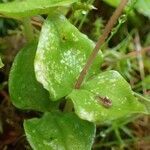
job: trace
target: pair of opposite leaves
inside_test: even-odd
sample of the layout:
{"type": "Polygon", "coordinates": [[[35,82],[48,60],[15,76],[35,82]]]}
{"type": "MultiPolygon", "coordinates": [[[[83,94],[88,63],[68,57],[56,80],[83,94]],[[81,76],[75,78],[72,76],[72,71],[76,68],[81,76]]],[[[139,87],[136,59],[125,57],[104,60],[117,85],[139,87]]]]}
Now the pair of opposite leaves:
{"type": "Polygon", "coordinates": [[[86,61],[94,46],[94,43],[81,33],[71,24],[68,21],[64,16],[60,15],[49,16],[49,17],[45,22],[42,29],[38,45],[38,48],[36,42],[29,44],[19,52],[14,61],[11,71],[9,81],[9,89],[12,101],[14,105],[22,109],[31,109],[39,111],[46,112],[44,116],[40,119],[32,119],[25,121],[24,126],[27,137],[33,149],[40,150],[42,147],[44,150],[48,149],[88,149],[90,150],[94,139],[95,131],[95,124],[88,122],[100,123],[116,119],[120,117],[126,116],[132,113],[141,112],[146,112],[145,107],[137,101],[133,95],[129,85],[117,71],[109,71],[99,74],[99,66],[102,61],[102,54],[100,52],[94,62],[87,76],[86,81],[83,85],[80,90],[73,89],[75,83],[86,61]],[[73,113],[67,114],[66,113],[62,114],[57,112],[53,113],[49,112],[54,104],[52,101],[56,101],[65,96],[73,102],[75,109],[75,111],[79,118],[73,113]],[[109,109],[104,107],[97,101],[97,96],[107,97],[112,101],[112,105],[109,109]]]}
{"type": "Polygon", "coordinates": [[[14,104],[18,107],[24,109],[31,109],[41,111],[48,111],[51,109],[51,105],[52,101],[56,101],[67,95],[67,99],[72,99],[75,109],[75,111],[80,118],[94,122],[103,122],[107,120],[113,120],[128,114],[139,112],[146,112],[145,107],[140,103],[137,100],[133,95],[132,91],[129,85],[118,72],[114,71],[109,71],[98,74],[99,72],[99,66],[102,61],[102,55],[100,51],[92,66],[87,76],[86,81],[83,85],[80,90],[73,89],[75,83],[86,61],[94,46],[94,43],[81,33],[62,15],[57,14],[55,15],[51,15],[45,22],[42,29],[37,49],[36,52],[36,43],[33,43],[24,48],[18,55],[15,60],[11,71],[9,83],[10,94],[12,98],[14,104]],[[96,96],[106,97],[112,101],[112,105],[109,109],[102,106],[97,100],[96,96]],[[43,89],[42,85],[43,85],[46,90],[43,89]],[[51,99],[49,101],[49,94],[51,99]],[[37,80],[40,82],[38,84],[37,80]]]}

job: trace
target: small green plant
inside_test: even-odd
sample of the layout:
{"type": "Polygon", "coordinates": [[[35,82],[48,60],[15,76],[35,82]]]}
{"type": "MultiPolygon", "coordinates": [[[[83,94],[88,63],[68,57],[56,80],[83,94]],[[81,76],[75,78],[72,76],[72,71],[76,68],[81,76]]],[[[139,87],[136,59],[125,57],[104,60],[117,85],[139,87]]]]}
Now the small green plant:
{"type": "MultiPolygon", "coordinates": [[[[107,123],[116,122],[121,118],[126,118],[141,113],[147,114],[150,113],[149,107],[150,103],[147,99],[143,99],[144,102],[139,101],[136,96],[141,97],[132,91],[130,86],[122,76],[117,71],[113,70],[102,72],[100,74],[99,67],[103,61],[103,53],[98,49],[105,44],[105,40],[111,38],[119,27],[111,33],[109,38],[107,38],[117,20],[119,18],[127,0],[122,0],[123,4],[120,5],[106,26],[102,35],[96,44],[85,35],[78,30],[65,16],[68,9],[73,4],[78,6],[83,4],[76,0],[26,0],[24,1],[16,1],[8,3],[0,4],[0,13],[2,17],[6,17],[16,19],[23,23],[25,35],[27,39],[27,44],[17,55],[12,66],[9,78],[9,90],[12,102],[16,107],[25,110],[30,110],[42,112],[41,118],[35,118],[24,121],[24,127],[26,136],[32,148],[36,150],[65,150],[90,150],[94,141],[96,130],[96,125],[107,123]],[[48,17],[44,22],[39,36],[35,36],[31,22],[30,17],[47,13],[48,17]],[[62,103],[66,105],[61,109],[59,107],[62,103]]],[[[135,7],[138,8],[138,3],[135,7]]],[[[124,22],[121,20],[120,24],[124,22]]],[[[0,61],[0,68],[1,66],[1,59],[0,61]]]]}

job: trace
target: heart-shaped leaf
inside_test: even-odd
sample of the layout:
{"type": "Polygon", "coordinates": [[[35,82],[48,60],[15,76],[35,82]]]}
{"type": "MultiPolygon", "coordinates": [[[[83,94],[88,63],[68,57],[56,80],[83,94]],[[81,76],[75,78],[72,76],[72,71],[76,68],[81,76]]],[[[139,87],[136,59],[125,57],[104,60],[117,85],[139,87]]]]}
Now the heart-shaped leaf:
{"type": "Polygon", "coordinates": [[[37,45],[37,43],[31,43],[21,50],[17,55],[12,66],[9,78],[9,90],[11,98],[12,101],[15,106],[22,109],[33,109],[39,111],[46,111],[50,110],[51,105],[48,92],[44,89],[40,83],[38,83],[35,77],[34,68],[34,59],[36,51],[37,45]]]}
{"type": "Polygon", "coordinates": [[[51,11],[50,9],[55,7],[62,6],[67,6],[73,3],[79,1],[77,0],[26,0],[22,1],[18,1],[10,2],[4,4],[0,4],[0,14],[4,16],[16,18],[32,16],[40,14],[44,14],[52,12],[51,11]]]}
{"type": "MultiPolygon", "coordinates": [[[[90,40],[83,34],[79,32],[77,28],[72,25],[64,16],[58,14],[57,16],[57,14],[53,16],[49,16],[42,28],[41,34],[36,55],[35,60],[35,70],[36,76],[38,81],[42,83],[45,88],[50,92],[51,98],[53,100],[57,100],[67,95],[71,92],[78,77],[89,55],[94,47],[95,44],[90,40]]],[[[90,70],[89,73],[88,77],[89,77],[99,72],[99,67],[102,60],[101,52],[100,52],[90,70]]]]}
{"type": "Polygon", "coordinates": [[[72,113],[67,114],[55,113],[47,113],[40,119],[33,119],[25,121],[24,124],[25,132],[28,140],[34,150],[85,150],[91,150],[91,147],[94,139],[95,133],[95,128],[94,124],[80,119],[74,114],[72,113]]]}
{"type": "Polygon", "coordinates": [[[2,62],[2,61],[0,56],[0,67],[1,69],[4,65],[2,62]]]}
{"type": "Polygon", "coordinates": [[[146,113],[146,108],[134,97],[131,89],[129,85],[119,73],[115,71],[108,71],[100,74],[93,79],[85,83],[81,89],[79,90],[73,90],[71,94],[67,97],[73,101],[75,109],[75,111],[80,118],[90,121],[98,123],[101,123],[117,119],[121,117],[129,115],[132,113],[137,113],[142,112],[146,113]]]}

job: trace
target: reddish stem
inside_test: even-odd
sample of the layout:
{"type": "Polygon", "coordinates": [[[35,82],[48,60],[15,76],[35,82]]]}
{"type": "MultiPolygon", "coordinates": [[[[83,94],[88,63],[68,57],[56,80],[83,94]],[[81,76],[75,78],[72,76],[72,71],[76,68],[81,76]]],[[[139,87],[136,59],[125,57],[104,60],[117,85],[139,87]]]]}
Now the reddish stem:
{"type": "Polygon", "coordinates": [[[111,31],[113,27],[116,23],[118,19],[122,13],[124,8],[126,5],[128,1],[129,0],[121,0],[120,4],[119,5],[109,20],[106,26],[105,27],[105,28],[102,35],[99,38],[97,43],[96,44],[96,45],[88,59],[84,67],[79,76],[75,85],[75,89],[79,89],[82,84],[83,81],[89,69],[97,55],[99,50],[100,50],[100,46],[103,45],[106,39],[111,31]]]}

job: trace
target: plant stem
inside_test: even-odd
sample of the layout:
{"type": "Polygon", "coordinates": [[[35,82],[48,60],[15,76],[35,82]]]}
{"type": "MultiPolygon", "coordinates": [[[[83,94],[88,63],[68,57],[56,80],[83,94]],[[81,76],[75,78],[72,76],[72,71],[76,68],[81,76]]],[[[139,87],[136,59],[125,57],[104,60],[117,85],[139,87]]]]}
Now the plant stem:
{"type": "MultiPolygon", "coordinates": [[[[140,41],[139,33],[137,31],[135,38],[134,42],[135,40],[135,48],[138,54],[137,56],[138,66],[139,64],[139,69],[141,80],[143,81],[145,77],[144,66],[142,54],[142,47],[140,41]]],[[[142,83],[143,94],[146,95],[146,90],[144,85],[142,81],[142,83]]]]}
{"type": "Polygon", "coordinates": [[[30,42],[35,39],[34,38],[33,30],[30,18],[24,18],[23,20],[24,30],[24,34],[27,40],[27,42],[30,42]]]}
{"type": "MultiPolygon", "coordinates": [[[[133,139],[123,139],[124,143],[127,144],[134,143],[139,141],[143,141],[141,140],[145,141],[149,141],[150,140],[150,136],[145,136],[147,137],[137,137],[136,139],[136,137],[133,139]]],[[[93,148],[97,148],[106,147],[110,147],[114,145],[118,145],[119,143],[119,141],[110,141],[112,142],[103,143],[99,143],[94,145],[93,148]]]]}
{"type": "Polygon", "coordinates": [[[115,134],[120,146],[122,147],[124,144],[124,143],[122,139],[118,128],[115,128],[114,132],[115,130],[115,134]]]}
{"type": "Polygon", "coordinates": [[[79,76],[79,78],[78,78],[76,83],[75,86],[76,89],[79,89],[82,84],[83,81],[88,71],[94,60],[97,55],[101,45],[103,45],[106,39],[111,31],[113,27],[116,23],[118,19],[122,13],[123,10],[128,1],[129,0],[121,0],[120,4],[119,5],[112,16],[111,17],[108,22],[107,25],[106,25],[104,30],[102,36],[100,36],[98,42],[97,41],[96,45],[88,59],[84,67],[79,76]]]}
{"type": "Polygon", "coordinates": [[[73,107],[73,103],[69,100],[67,100],[63,111],[66,112],[72,112],[73,107]]]}
{"type": "Polygon", "coordinates": [[[146,101],[150,103],[150,99],[147,98],[138,93],[134,92],[134,95],[140,99],[146,101]]]}
{"type": "Polygon", "coordinates": [[[124,58],[137,57],[138,54],[139,56],[139,53],[143,54],[142,55],[149,51],[150,51],[150,46],[148,47],[142,48],[140,52],[137,51],[136,50],[132,50],[131,52],[124,56],[122,57],[124,58]]]}
{"type": "MultiPolygon", "coordinates": [[[[82,19],[78,27],[79,30],[81,30],[82,26],[85,21],[85,19],[86,19],[89,12],[89,10],[88,10],[82,19]]],[[[89,4],[93,4],[94,2],[94,0],[90,0],[86,3],[89,4]]]]}

